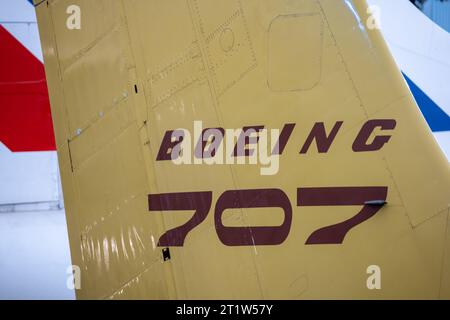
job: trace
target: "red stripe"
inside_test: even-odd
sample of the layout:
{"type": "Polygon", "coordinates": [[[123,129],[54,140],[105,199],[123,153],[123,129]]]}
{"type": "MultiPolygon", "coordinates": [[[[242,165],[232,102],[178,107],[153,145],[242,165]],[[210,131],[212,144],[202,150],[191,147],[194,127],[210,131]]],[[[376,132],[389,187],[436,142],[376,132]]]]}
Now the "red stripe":
{"type": "Polygon", "coordinates": [[[0,25],[0,141],[14,152],[37,151],[56,151],[48,92],[43,64],[34,56],[4,28],[0,25]]]}

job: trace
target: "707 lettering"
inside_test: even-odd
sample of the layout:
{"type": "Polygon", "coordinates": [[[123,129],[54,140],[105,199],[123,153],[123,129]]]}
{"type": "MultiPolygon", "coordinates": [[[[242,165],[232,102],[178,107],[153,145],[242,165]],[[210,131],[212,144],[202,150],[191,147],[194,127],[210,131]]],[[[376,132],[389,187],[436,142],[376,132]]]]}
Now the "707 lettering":
{"type": "MultiPolygon", "coordinates": [[[[229,246],[278,245],[284,242],[289,234],[292,220],[292,206],[286,194],[281,189],[252,189],[248,190],[230,190],[223,193],[217,201],[214,214],[215,226],[218,237],[223,244],[229,246]],[[284,213],[284,222],[279,226],[258,226],[228,227],[222,224],[222,216],[225,210],[239,208],[281,208],[284,213]]],[[[321,228],[313,232],[306,241],[305,245],[324,244],[342,244],[347,233],[353,228],[375,215],[386,202],[388,187],[324,187],[320,188],[297,188],[297,206],[364,206],[355,216],[347,220],[321,228]]],[[[194,210],[195,212],[191,219],[183,225],[167,231],[159,239],[158,246],[171,247],[179,247],[183,246],[187,234],[205,220],[211,208],[212,202],[212,191],[194,192],[151,194],[148,197],[150,211],[183,211],[194,210]]]]}

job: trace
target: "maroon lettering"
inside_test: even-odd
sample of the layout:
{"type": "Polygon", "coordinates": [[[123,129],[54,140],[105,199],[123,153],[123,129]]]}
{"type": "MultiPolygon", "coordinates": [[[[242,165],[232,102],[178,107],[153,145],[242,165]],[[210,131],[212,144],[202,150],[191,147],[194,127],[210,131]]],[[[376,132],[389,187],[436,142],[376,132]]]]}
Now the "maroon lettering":
{"type": "Polygon", "coordinates": [[[296,124],[286,124],[281,131],[279,139],[272,152],[273,155],[281,155],[283,152],[292,133],[294,129],[295,125],[296,124]]]}
{"type": "Polygon", "coordinates": [[[222,243],[229,246],[269,245],[277,245],[283,243],[289,233],[292,220],[292,208],[289,199],[283,191],[278,189],[262,189],[260,190],[233,190],[224,192],[220,197],[217,202],[215,210],[215,223],[218,236],[222,243]],[[254,227],[227,227],[222,224],[222,215],[225,210],[235,208],[283,208],[285,219],[281,226],[274,227],[270,226],[254,227]]]}
{"type": "MultiPolygon", "coordinates": [[[[284,242],[289,234],[292,221],[292,207],[286,194],[281,189],[253,189],[251,190],[232,190],[224,192],[217,201],[214,218],[217,235],[222,243],[229,246],[278,245],[284,242]],[[242,208],[281,208],[284,213],[284,222],[279,226],[267,226],[253,227],[249,226],[237,227],[228,227],[223,224],[222,219],[223,213],[228,209],[239,209],[242,208]]],[[[353,228],[374,216],[386,202],[388,187],[325,187],[321,188],[297,188],[297,206],[345,206],[362,205],[363,207],[355,216],[342,222],[321,228],[315,231],[310,235],[305,243],[306,245],[321,244],[341,244],[349,231],[353,228]]],[[[182,193],[153,194],[148,196],[149,206],[149,211],[180,211],[195,210],[194,216],[183,225],[170,230],[163,234],[158,241],[158,246],[183,246],[186,237],[189,232],[204,221],[211,207],[212,197],[212,192],[188,192],[182,193]]]]}
{"type": "Polygon", "coordinates": [[[254,134],[259,132],[264,129],[264,126],[251,126],[243,128],[241,133],[235,146],[233,154],[234,157],[243,156],[252,156],[255,150],[247,148],[249,146],[253,144],[257,144],[259,140],[259,136],[253,136],[254,134]]]}
{"type": "Polygon", "coordinates": [[[317,147],[319,153],[327,153],[337,134],[343,123],[343,121],[338,121],[334,126],[329,135],[327,136],[324,124],[323,122],[316,123],[313,127],[307,139],[300,152],[300,154],[306,154],[308,151],[311,145],[314,140],[316,141],[317,147]]]}
{"type": "Polygon", "coordinates": [[[166,132],[164,136],[156,159],[157,161],[172,160],[172,152],[175,147],[182,143],[182,142],[184,138],[184,132],[181,130],[173,130],[169,131],[166,131],[166,132]]]}
{"type": "Polygon", "coordinates": [[[195,212],[191,219],[183,225],[168,231],[161,236],[158,242],[158,246],[183,246],[186,237],[188,233],[203,221],[204,221],[211,207],[212,197],[212,192],[188,192],[184,193],[149,194],[148,198],[149,206],[149,211],[182,211],[195,210],[195,212]]]}
{"type": "Polygon", "coordinates": [[[391,136],[376,136],[372,143],[368,144],[368,140],[375,128],[379,127],[383,130],[393,130],[396,126],[396,121],[392,119],[390,120],[370,120],[364,124],[353,144],[352,148],[354,152],[360,152],[375,151],[379,150],[390,140],[391,136]]]}
{"type": "Polygon", "coordinates": [[[195,150],[195,155],[198,159],[205,158],[212,158],[215,156],[216,152],[223,140],[226,131],[222,128],[209,128],[202,131],[202,135],[197,143],[195,150]],[[212,136],[212,140],[207,150],[205,148],[208,142],[212,136]]]}
{"type": "Polygon", "coordinates": [[[356,215],[349,219],[342,222],[319,229],[313,232],[306,241],[306,245],[319,244],[342,244],[346,235],[351,229],[372,217],[378,212],[385,203],[388,187],[325,187],[323,188],[299,188],[297,191],[297,206],[344,206],[363,205],[362,210],[356,215]]]}

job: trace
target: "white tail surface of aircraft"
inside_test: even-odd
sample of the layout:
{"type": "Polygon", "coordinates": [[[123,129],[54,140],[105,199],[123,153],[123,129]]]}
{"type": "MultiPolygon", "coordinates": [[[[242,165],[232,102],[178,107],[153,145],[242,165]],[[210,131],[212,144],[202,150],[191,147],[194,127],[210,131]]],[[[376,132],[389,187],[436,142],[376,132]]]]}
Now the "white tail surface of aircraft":
{"type": "Polygon", "coordinates": [[[438,143],[450,162],[450,33],[443,29],[427,17],[408,0],[368,0],[372,12],[378,16],[382,33],[389,46],[390,50],[409,85],[418,105],[426,119],[438,143]]]}

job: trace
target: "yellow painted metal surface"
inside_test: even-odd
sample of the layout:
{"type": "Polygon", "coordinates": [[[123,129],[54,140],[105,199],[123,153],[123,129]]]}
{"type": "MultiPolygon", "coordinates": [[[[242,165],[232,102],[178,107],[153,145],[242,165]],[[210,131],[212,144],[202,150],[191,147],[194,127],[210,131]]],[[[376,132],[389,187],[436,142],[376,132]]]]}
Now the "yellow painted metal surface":
{"type": "MultiPolygon", "coordinates": [[[[77,298],[204,299],[402,298],[450,298],[450,178],[448,164],[432,136],[378,30],[367,28],[367,4],[362,0],[220,0],[48,0],[36,6],[47,75],[60,164],[73,264],[81,267],[81,289],[77,291],[77,298]],[[156,160],[167,131],[184,128],[194,133],[194,121],[202,121],[203,128],[241,129],[250,125],[282,130],[286,124],[296,124],[279,158],[278,173],[262,176],[260,164],[180,164],[156,160]],[[387,190],[387,199],[367,198],[368,202],[386,200],[373,216],[351,228],[340,242],[321,239],[317,244],[307,242],[315,231],[351,218],[364,206],[371,210],[381,204],[307,205],[300,199],[305,189],[342,188],[382,188],[387,190]],[[188,233],[182,245],[158,245],[158,240],[168,231],[184,224],[192,217],[194,210],[150,211],[149,195],[202,192],[212,194],[206,218],[188,233]],[[292,221],[277,207],[226,209],[218,225],[216,217],[227,190],[278,190],[285,194],[292,212],[292,221]],[[359,150],[356,141],[367,123],[376,119],[396,124],[390,129],[377,125],[363,141],[365,146],[374,146],[381,135],[391,137],[375,150],[359,150]],[[321,149],[316,138],[305,152],[301,152],[314,128],[322,123],[327,137],[335,127],[338,131],[328,148],[321,149]],[[366,269],[372,265],[380,266],[382,289],[368,290],[366,269]],[[81,29],[67,29],[67,7],[76,4],[81,10],[81,29]],[[228,244],[219,235],[222,223],[224,232],[234,231],[251,243],[228,244]],[[263,243],[258,243],[255,227],[273,227],[263,243]],[[169,246],[170,259],[164,262],[162,250],[169,246]],[[279,227],[288,224],[288,233],[283,238],[279,227]]],[[[262,192],[252,203],[269,201],[262,192]]],[[[194,155],[196,140],[193,136],[191,149],[182,151],[194,155]]]]}

